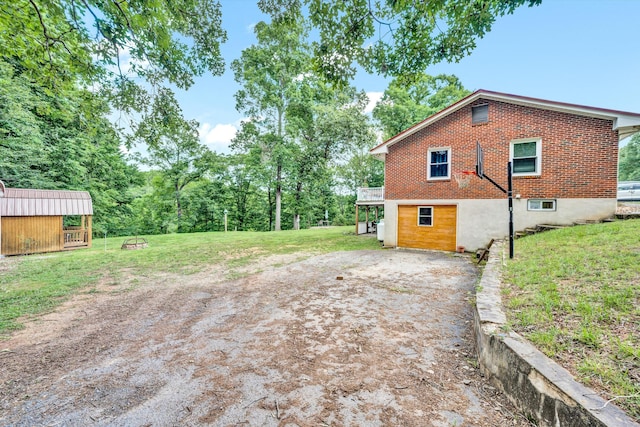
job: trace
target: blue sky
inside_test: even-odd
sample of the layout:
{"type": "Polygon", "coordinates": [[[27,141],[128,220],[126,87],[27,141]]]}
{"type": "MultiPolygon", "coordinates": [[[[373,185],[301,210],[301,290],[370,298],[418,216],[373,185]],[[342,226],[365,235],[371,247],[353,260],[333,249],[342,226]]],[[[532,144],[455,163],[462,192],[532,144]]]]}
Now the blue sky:
{"type": "MultiPolygon", "coordinates": [[[[425,71],[429,74],[456,74],[468,90],[484,89],[569,103],[640,113],[640,57],[638,50],[637,20],[640,15],[640,0],[543,0],[541,5],[533,8],[521,7],[514,14],[497,19],[490,34],[478,41],[476,51],[458,63],[446,63],[433,66],[425,71]]],[[[221,48],[227,64],[227,70],[222,77],[200,77],[189,91],[177,93],[186,118],[201,122],[200,134],[202,141],[215,151],[228,153],[228,145],[243,118],[235,109],[234,93],[239,89],[229,68],[230,63],[255,41],[252,30],[254,24],[267,18],[256,6],[257,0],[222,0],[223,12],[223,25],[228,33],[228,42],[221,48]]],[[[353,83],[357,88],[365,90],[372,100],[379,98],[389,82],[380,76],[360,73],[353,83]]]]}

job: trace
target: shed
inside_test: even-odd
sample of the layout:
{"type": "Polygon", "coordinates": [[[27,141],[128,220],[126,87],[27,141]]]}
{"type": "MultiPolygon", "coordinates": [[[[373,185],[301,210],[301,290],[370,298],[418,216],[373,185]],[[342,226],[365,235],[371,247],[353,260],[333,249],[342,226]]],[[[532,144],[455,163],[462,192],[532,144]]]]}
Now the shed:
{"type": "Polygon", "coordinates": [[[90,193],[83,191],[49,190],[6,188],[0,183],[0,187],[4,188],[4,195],[0,194],[0,255],[15,255],[59,251],[87,247],[91,246],[93,208],[90,193]]]}

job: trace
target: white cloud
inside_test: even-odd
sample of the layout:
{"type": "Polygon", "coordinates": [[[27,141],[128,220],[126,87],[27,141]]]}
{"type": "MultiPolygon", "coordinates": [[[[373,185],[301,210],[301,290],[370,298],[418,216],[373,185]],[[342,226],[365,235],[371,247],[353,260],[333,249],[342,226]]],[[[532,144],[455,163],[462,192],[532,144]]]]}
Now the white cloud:
{"type": "Polygon", "coordinates": [[[369,100],[364,112],[368,114],[372,112],[378,101],[382,98],[383,94],[383,92],[367,92],[366,94],[369,100]]]}
{"type": "Polygon", "coordinates": [[[216,124],[212,126],[210,123],[202,123],[198,130],[201,142],[209,147],[213,151],[226,154],[230,152],[229,146],[232,140],[235,136],[238,130],[235,124],[216,124]]]}

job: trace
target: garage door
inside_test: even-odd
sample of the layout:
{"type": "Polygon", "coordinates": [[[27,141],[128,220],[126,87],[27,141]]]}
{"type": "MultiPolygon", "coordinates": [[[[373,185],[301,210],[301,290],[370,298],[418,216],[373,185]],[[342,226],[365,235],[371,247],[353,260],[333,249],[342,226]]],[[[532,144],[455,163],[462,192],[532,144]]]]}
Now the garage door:
{"type": "Polygon", "coordinates": [[[398,247],[442,250],[449,251],[456,251],[456,245],[457,206],[453,205],[402,205],[398,207],[398,247]]]}

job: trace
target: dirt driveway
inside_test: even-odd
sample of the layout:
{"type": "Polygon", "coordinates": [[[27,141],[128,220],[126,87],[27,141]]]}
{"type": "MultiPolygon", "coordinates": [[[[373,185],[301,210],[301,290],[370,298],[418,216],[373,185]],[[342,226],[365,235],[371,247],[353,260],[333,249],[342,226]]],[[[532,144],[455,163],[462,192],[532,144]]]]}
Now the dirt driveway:
{"type": "Polygon", "coordinates": [[[478,426],[527,425],[494,389],[485,383],[475,367],[472,332],[471,293],[479,272],[468,259],[447,254],[388,250],[331,253],[291,263],[292,259],[262,261],[261,271],[234,281],[223,280],[224,272],[213,270],[183,277],[150,277],[145,284],[127,288],[127,284],[107,285],[75,298],[0,344],[0,424],[20,426],[54,425],[165,426],[213,425],[218,426],[478,426]]]}

